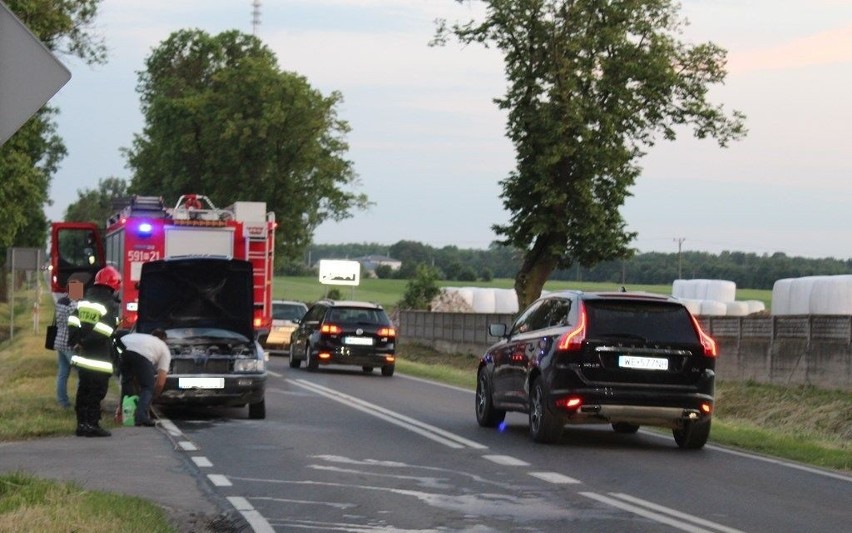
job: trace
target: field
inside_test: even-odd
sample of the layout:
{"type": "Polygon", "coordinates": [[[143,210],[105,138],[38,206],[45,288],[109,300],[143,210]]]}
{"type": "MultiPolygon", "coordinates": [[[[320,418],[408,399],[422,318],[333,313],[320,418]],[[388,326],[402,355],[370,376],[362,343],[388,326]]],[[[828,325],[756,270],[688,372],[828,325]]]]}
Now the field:
{"type": "MultiPolygon", "coordinates": [[[[275,299],[286,299],[303,301],[309,303],[325,297],[330,289],[337,288],[342,298],[369,301],[378,303],[389,309],[394,307],[404,294],[408,281],[393,279],[361,279],[361,283],[358,287],[342,286],[324,286],[314,277],[276,277],[274,281],[273,295],[275,299]]],[[[620,290],[620,285],[605,283],[559,281],[546,282],[544,289],[550,291],[569,289],[577,289],[587,291],[601,291],[620,290]]],[[[514,279],[496,279],[489,282],[471,282],[439,281],[437,286],[469,286],[510,289],[514,287],[514,279]]],[[[771,304],[771,290],[737,289],[737,300],[760,300],[770,309],[771,304]]],[[[631,285],[626,289],[671,295],[671,285],[631,285]]]]}

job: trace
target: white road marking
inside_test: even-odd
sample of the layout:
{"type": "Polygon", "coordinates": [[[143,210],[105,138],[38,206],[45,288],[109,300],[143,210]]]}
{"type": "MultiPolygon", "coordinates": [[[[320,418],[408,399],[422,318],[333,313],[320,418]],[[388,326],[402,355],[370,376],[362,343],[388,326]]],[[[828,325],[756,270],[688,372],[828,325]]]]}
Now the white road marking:
{"type": "Polygon", "coordinates": [[[208,478],[211,482],[215,486],[219,487],[232,486],[232,484],[226,476],[217,474],[208,474],[208,478]]]}
{"type": "Polygon", "coordinates": [[[412,376],[400,373],[397,373],[396,375],[405,379],[409,379],[410,380],[428,384],[466,393],[475,394],[475,391],[470,389],[447,384],[436,381],[431,380],[412,376]]]}
{"type": "Polygon", "coordinates": [[[177,443],[179,444],[178,445],[182,450],[187,451],[196,451],[198,450],[197,446],[193,443],[189,441],[181,441],[177,443]]]}
{"type": "Polygon", "coordinates": [[[288,380],[288,382],[347,406],[361,411],[396,425],[451,448],[458,449],[466,447],[476,449],[488,449],[486,446],[439,428],[405,416],[375,404],[370,403],[350,395],[303,380],[288,380]]]}
{"type": "Polygon", "coordinates": [[[610,497],[591,492],[580,492],[579,494],[595,500],[669,526],[691,533],[712,533],[716,532],[733,533],[742,533],[737,530],[668,508],[625,495],[610,493],[610,497]]]}
{"type": "Polygon", "coordinates": [[[213,467],[212,462],[208,458],[201,456],[194,456],[190,459],[195,463],[197,467],[202,468],[213,467]]]}
{"type": "Polygon", "coordinates": [[[274,529],[264,517],[254,509],[247,499],[240,497],[227,497],[228,501],[233,505],[235,509],[241,513],[255,533],[274,533],[274,529]]]}
{"type": "Polygon", "coordinates": [[[529,475],[554,484],[581,484],[582,482],[574,478],[555,472],[529,472],[529,475]]]}
{"type": "Polygon", "coordinates": [[[482,457],[490,461],[500,465],[507,466],[530,466],[530,464],[524,461],[510,456],[504,455],[483,455],[482,457]]]}

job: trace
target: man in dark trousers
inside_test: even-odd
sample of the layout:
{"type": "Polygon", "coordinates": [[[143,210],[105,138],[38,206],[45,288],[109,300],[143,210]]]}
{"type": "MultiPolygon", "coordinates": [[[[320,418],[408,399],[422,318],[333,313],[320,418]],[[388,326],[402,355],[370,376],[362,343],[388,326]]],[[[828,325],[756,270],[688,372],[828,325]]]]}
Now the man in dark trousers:
{"type": "Polygon", "coordinates": [[[165,330],[157,328],[149,334],[143,333],[131,333],[116,339],[116,347],[120,354],[121,391],[122,405],[125,397],[133,394],[134,384],[138,385],[139,397],[135,413],[135,426],[155,426],[149,415],[149,409],[153,398],[161,393],[165,385],[171,359],[170,349],[165,342],[167,336],[165,330]]]}
{"type": "Polygon", "coordinates": [[[88,437],[110,437],[110,432],[100,427],[101,403],[107,392],[110,377],[113,373],[112,354],[112,335],[118,323],[119,309],[115,296],[121,285],[121,275],[113,266],[107,266],[100,270],[96,275],[92,286],[86,290],[76,309],[68,318],[69,345],[76,349],[70,363],[78,369],[78,385],[75,408],[77,417],[76,435],[88,437]]]}

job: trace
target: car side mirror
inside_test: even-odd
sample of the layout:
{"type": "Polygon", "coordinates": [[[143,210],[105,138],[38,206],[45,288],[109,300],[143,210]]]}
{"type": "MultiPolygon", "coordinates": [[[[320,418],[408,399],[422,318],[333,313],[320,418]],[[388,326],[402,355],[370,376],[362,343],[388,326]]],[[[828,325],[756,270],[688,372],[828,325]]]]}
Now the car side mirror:
{"type": "Polygon", "coordinates": [[[507,328],[506,324],[502,323],[493,323],[488,325],[488,331],[490,336],[498,337],[502,338],[507,337],[507,328]]]}

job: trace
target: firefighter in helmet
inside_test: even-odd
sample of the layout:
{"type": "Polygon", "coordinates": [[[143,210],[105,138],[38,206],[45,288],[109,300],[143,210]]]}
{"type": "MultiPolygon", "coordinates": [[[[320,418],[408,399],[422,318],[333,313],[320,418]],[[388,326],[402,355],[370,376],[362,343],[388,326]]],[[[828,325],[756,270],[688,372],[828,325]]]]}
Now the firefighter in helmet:
{"type": "Polygon", "coordinates": [[[78,387],[75,407],[77,419],[76,436],[101,437],[111,436],[110,432],[100,427],[101,403],[107,392],[109,380],[113,373],[112,352],[112,336],[118,322],[119,308],[115,296],[121,285],[122,280],[119,272],[113,266],[107,266],[96,273],[92,286],[85,291],[83,299],[78,302],[77,309],[68,317],[69,344],[75,348],[75,353],[72,357],[71,364],[78,368],[78,387]]]}

